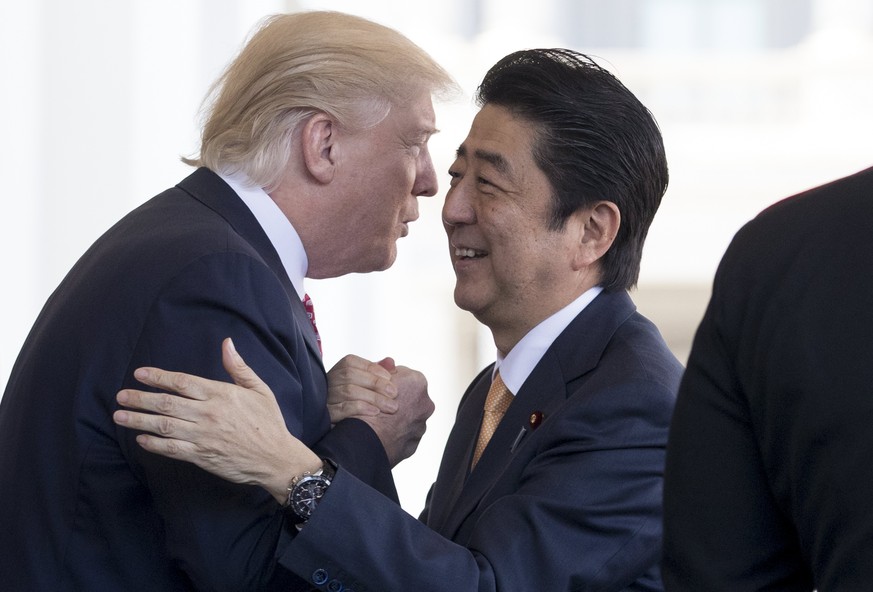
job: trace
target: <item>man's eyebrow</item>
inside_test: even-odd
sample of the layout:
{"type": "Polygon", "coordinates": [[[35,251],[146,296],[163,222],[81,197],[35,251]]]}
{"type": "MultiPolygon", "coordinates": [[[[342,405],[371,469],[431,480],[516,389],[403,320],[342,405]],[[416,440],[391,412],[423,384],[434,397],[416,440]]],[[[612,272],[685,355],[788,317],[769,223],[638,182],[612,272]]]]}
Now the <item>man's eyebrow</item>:
{"type": "Polygon", "coordinates": [[[425,128],[419,129],[418,136],[426,140],[430,139],[434,135],[439,133],[441,131],[437,128],[433,127],[429,127],[425,128]]]}
{"type": "Polygon", "coordinates": [[[406,136],[401,136],[401,139],[411,144],[427,143],[433,135],[439,133],[440,129],[433,127],[422,127],[414,131],[410,131],[406,136]]]}
{"type": "MultiPolygon", "coordinates": [[[[498,153],[479,149],[474,151],[474,158],[485,161],[495,167],[499,173],[511,177],[512,173],[511,166],[504,156],[498,153]]],[[[460,158],[467,158],[467,148],[462,144],[456,151],[456,156],[460,158]]]]}

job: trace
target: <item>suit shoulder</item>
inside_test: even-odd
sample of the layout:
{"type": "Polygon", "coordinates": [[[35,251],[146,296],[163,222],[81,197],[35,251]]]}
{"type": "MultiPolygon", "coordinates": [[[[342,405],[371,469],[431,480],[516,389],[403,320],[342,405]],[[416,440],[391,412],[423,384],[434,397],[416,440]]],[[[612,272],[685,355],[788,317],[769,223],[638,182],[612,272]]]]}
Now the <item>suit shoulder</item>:
{"type": "Polygon", "coordinates": [[[628,320],[621,324],[605,349],[600,364],[606,372],[613,373],[622,381],[637,381],[649,385],[651,390],[662,390],[670,400],[674,399],[684,368],[669,348],[657,327],[642,314],[635,312],[628,320]]]}
{"type": "Polygon", "coordinates": [[[626,442],[642,436],[655,446],[665,446],[670,420],[672,416],[683,370],[682,366],[666,345],[654,325],[639,313],[634,313],[613,335],[595,367],[567,385],[570,404],[566,408],[565,425],[572,426],[574,422],[595,423],[608,433],[621,434],[621,438],[626,442]]]}
{"type": "Polygon", "coordinates": [[[261,258],[258,250],[236,230],[231,222],[187,193],[177,188],[171,188],[147,201],[121,219],[94,244],[95,249],[110,249],[114,257],[140,257],[147,254],[153,261],[192,261],[210,253],[235,252],[261,258]]]}
{"type": "Polygon", "coordinates": [[[860,172],[805,191],[779,201],[765,209],[741,228],[737,233],[728,249],[728,258],[746,256],[777,256],[797,250],[798,246],[815,243],[817,249],[820,244],[830,244],[835,237],[861,238],[870,235],[873,224],[873,167],[860,172]]]}
{"type": "Polygon", "coordinates": [[[734,300],[747,298],[752,293],[763,291],[769,294],[789,287],[791,292],[805,292],[805,285],[844,284],[860,280],[857,270],[866,265],[865,256],[873,247],[873,168],[784,199],[768,208],[743,226],[734,237],[719,265],[715,280],[714,293],[726,292],[734,300]],[[787,277],[792,278],[792,285],[782,281],[787,277]]]}

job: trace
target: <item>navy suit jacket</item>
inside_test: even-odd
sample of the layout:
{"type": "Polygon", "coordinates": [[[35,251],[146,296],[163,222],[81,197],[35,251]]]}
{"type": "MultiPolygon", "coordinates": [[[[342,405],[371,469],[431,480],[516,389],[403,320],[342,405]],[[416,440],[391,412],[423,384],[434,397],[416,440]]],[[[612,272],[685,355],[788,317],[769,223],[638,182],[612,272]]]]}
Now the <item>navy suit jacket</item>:
{"type": "Polygon", "coordinates": [[[716,273],[711,301],[697,332],[679,394],[666,460],[664,581],[670,591],[866,591],[873,587],[873,312],[873,172],[872,168],[782,201],[767,209],[737,232],[716,273]]]}
{"type": "Polygon", "coordinates": [[[215,173],[201,168],[179,184],[144,204],[112,227],[81,258],[46,303],[14,366],[0,410],[0,588],[11,590],[47,591],[88,590],[263,590],[280,581],[286,590],[297,578],[276,568],[276,556],[286,548],[295,531],[284,528],[281,510],[274,499],[258,487],[228,483],[188,464],[146,453],[133,441],[136,433],[113,425],[117,390],[138,386],[131,375],[136,367],[150,365],[228,380],[220,362],[220,341],[228,335],[253,369],[274,389],[289,430],[307,444],[332,457],[390,497],[396,498],[387,458],[374,432],[360,420],[345,421],[331,431],[326,408],[326,378],[310,323],[272,245],[247,207],[215,173]]]}
{"type": "Polygon", "coordinates": [[[662,590],[658,566],[661,548],[662,471],[669,423],[682,369],[654,326],[637,312],[627,293],[601,293],[558,337],[521,387],[472,473],[468,471],[491,375],[489,366],[474,380],[461,401],[438,474],[419,522],[341,470],[316,512],[280,561],[326,591],[341,586],[358,591],[426,590],[452,592],[490,592],[662,590]],[[538,427],[531,426],[530,416],[538,412],[545,418],[538,427]]]}

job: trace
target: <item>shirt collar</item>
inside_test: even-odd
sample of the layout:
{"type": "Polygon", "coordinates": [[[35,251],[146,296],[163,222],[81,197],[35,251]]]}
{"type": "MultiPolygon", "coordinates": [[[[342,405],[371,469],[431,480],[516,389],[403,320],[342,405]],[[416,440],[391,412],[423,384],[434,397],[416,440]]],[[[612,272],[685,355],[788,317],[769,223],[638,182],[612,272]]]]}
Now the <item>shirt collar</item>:
{"type": "Polygon", "coordinates": [[[221,178],[232,188],[253,214],[277,252],[288,276],[298,295],[302,300],[305,294],[304,281],[308,268],[308,259],[300,237],[287,217],[269,195],[260,187],[253,184],[244,173],[238,172],[230,175],[218,173],[221,178]]]}
{"type": "Polygon", "coordinates": [[[541,322],[527,333],[512,349],[505,357],[498,352],[494,371],[500,370],[501,377],[509,390],[514,394],[518,393],[520,389],[542,357],[555,340],[587,305],[601,293],[603,287],[597,286],[586,291],[569,304],[541,322]]]}

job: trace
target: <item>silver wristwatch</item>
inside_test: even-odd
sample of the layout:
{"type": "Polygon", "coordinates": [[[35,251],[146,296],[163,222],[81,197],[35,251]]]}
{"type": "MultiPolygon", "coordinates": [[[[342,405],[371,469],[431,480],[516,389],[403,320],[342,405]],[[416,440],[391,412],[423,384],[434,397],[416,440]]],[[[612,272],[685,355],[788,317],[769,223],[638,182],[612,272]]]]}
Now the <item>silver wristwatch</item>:
{"type": "Polygon", "coordinates": [[[322,468],[313,473],[307,472],[292,479],[288,487],[288,496],[284,506],[298,526],[304,524],[311,516],[321,499],[325,494],[336,473],[336,465],[328,459],[322,458],[322,468]]]}

